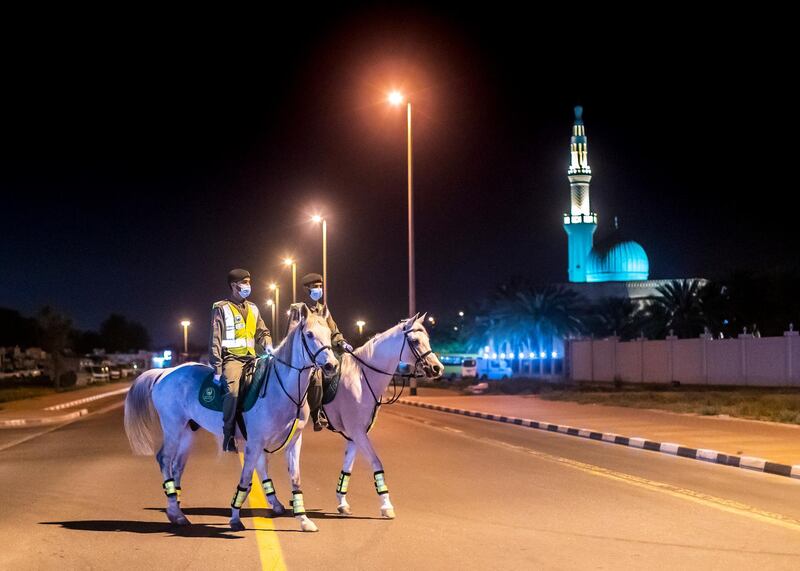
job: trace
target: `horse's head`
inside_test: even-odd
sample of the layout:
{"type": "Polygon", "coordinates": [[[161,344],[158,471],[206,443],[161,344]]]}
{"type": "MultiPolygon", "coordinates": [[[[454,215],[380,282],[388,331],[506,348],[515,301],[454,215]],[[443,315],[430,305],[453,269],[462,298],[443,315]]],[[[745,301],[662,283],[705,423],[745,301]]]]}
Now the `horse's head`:
{"type": "Polygon", "coordinates": [[[421,368],[427,379],[435,379],[441,377],[445,368],[431,348],[429,336],[424,324],[425,315],[420,316],[418,313],[417,315],[403,322],[403,333],[405,337],[407,347],[404,351],[410,351],[415,360],[415,369],[421,368]]]}
{"type": "Polygon", "coordinates": [[[311,365],[320,367],[326,376],[334,374],[340,365],[331,347],[331,332],[325,319],[309,311],[308,307],[303,304],[296,330],[296,334],[301,336],[301,342],[305,356],[309,359],[311,365]]]}

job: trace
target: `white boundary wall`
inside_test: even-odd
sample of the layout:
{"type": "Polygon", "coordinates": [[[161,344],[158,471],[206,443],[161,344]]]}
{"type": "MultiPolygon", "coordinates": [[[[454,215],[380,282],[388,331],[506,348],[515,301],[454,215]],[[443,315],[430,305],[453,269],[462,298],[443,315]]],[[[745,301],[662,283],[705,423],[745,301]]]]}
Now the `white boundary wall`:
{"type": "Polygon", "coordinates": [[[796,331],[788,331],[781,337],[756,337],[741,334],[738,338],[720,340],[704,337],[693,339],[640,340],[621,342],[616,338],[597,340],[581,339],[567,341],[567,377],[575,381],[598,381],[611,382],[617,379],[625,382],[666,383],[726,385],[759,386],[800,386],[800,337],[796,331]]]}

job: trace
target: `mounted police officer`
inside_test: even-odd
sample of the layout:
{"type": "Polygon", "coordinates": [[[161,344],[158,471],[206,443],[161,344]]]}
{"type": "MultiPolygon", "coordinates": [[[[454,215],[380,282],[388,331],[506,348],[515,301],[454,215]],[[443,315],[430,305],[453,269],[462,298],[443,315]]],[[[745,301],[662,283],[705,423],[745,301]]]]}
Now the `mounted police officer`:
{"type": "Polygon", "coordinates": [[[230,297],[213,304],[212,315],[210,349],[210,364],[214,369],[216,382],[224,382],[227,391],[223,398],[223,451],[237,452],[235,437],[235,422],[240,382],[244,366],[257,356],[272,350],[271,334],[265,325],[257,306],[245,300],[251,294],[251,276],[247,270],[235,269],[228,273],[228,284],[230,288],[230,297]]]}
{"type": "MultiPolygon", "coordinates": [[[[334,352],[339,356],[346,351],[352,351],[353,347],[346,341],[332,317],[330,312],[323,299],[323,277],[317,273],[311,273],[304,276],[301,281],[311,301],[305,304],[310,311],[326,319],[328,327],[331,331],[331,341],[334,352]]],[[[308,399],[315,431],[319,431],[328,426],[327,420],[321,410],[323,394],[322,375],[320,371],[315,371],[312,377],[308,395],[308,399]]],[[[290,311],[289,323],[300,320],[300,313],[303,302],[292,304],[290,311]]]]}

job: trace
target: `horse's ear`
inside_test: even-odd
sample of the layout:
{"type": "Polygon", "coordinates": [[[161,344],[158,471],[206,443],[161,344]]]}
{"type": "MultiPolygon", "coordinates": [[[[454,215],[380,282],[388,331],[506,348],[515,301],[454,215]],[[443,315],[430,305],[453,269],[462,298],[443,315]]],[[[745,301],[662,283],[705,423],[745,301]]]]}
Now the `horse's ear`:
{"type": "Polygon", "coordinates": [[[422,322],[423,326],[424,324],[424,322],[427,315],[427,312],[426,312],[420,316],[416,319],[416,322],[422,322]]]}
{"type": "Polygon", "coordinates": [[[300,311],[300,318],[301,322],[305,322],[308,318],[310,313],[310,311],[308,307],[304,302],[301,306],[300,311]]]}
{"type": "Polygon", "coordinates": [[[409,317],[408,319],[402,320],[400,321],[403,325],[403,329],[406,330],[410,329],[414,324],[419,316],[419,315],[418,311],[414,316],[409,317]]]}

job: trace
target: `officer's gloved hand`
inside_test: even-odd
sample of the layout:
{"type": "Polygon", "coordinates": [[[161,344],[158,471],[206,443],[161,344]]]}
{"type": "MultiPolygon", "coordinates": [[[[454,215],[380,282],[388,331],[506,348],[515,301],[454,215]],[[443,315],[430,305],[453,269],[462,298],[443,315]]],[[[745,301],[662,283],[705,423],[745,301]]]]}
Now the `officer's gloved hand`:
{"type": "Polygon", "coordinates": [[[215,374],[214,377],[214,383],[219,384],[221,379],[221,374],[215,374]]]}
{"type": "Polygon", "coordinates": [[[342,351],[352,352],[354,347],[345,341],[343,340],[339,342],[339,346],[342,351]]]}
{"type": "Polygon", "coordinates": [[[265,348],[265,352],[267,355],[271,355],[274,353],[274,349],[272,345],[267,345],[265,348]]]}

